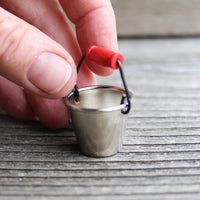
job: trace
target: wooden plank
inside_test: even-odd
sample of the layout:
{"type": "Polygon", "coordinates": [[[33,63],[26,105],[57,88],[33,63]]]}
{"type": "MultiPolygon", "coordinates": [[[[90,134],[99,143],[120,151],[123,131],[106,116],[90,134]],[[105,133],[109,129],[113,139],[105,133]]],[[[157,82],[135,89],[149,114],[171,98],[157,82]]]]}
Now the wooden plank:
{"type": "Polygon", "coordinates": [[[119,36],[134,36],[138,37],[151,36],[200,36],[200,11],[200,2],[197,0],[183,1],[185,0],[122,0],[111,0],[116,14],[118,31],[119,36]]]}
{"type": "MultiPolygon", "coordinates": [[[[69,129],[54,131],[45,129],[38,121],[32,122],[17,121],[1,112],[0,117],[0,200],[13,199],[19,200],[26,199],[60,199],[80,200],[85,199],[100,200],[107,199],[111,200],[158,199],[200,199],[200,127],[199,123],[200,119],[199,109],[200,95],[200,72],[199,67],[200,39],[195,39],[156,39],[122,40],[119,43],[120,50],[125,56],[124,70],[130,90],[134,93],[133,108],[128,118],[123,147],[117,155],[105,158],[92,158],[84,156],[80,153],[73,131],[69,129]]],[[[97,77],[100,84],[122,85],[118,70],[111,77],[97,77]]]]}

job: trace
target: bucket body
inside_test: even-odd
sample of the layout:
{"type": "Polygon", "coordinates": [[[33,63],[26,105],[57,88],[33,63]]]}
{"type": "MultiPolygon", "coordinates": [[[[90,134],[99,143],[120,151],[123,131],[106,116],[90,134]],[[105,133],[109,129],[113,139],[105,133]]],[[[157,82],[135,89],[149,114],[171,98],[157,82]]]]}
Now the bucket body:
{"type": "Polygon", "coordinates": [[[68,95],[65,100],[66,105],[70,108],[71,115],[74,131],[81,149],[82,153],[88,156],[97,157],[103,157],[110,156],[116,154],[120,150],[122,143],[123,134],[125,131],[126,119],[126,115],[122,114],[121,111],[126,108],[126,104],[120,104],[123,95],[126,94],[124,90],[120,88],[111,86],[89,86],[91,87],[86,87],[79,90],[80,97],[78,102],[75,101],[74,93],[73,92],[68,95]]]}

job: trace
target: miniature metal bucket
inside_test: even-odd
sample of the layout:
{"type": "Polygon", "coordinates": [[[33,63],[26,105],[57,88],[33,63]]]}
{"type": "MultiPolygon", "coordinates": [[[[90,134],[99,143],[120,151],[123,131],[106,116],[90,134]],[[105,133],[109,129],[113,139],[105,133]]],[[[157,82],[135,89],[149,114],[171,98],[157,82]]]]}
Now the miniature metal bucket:
{"type": "Polygon", "coordinates": [[[120,104],[123,95],[125,94],[125,90],[117,87],[109,86],[92,86],[90,87],[86,87],[79,90],[80,97],[78,103],[75,100],[74,92],[71,92],[65,99],[65,103],[70,109],[73,126],[82,153],[88,156],[97,157],[103,157],[110,156],[116,154],[120,150],[122,143],[122,136],[125,131],[126,115],[122,114],[121,110],[126,109],[126,103],[120,104]]]}

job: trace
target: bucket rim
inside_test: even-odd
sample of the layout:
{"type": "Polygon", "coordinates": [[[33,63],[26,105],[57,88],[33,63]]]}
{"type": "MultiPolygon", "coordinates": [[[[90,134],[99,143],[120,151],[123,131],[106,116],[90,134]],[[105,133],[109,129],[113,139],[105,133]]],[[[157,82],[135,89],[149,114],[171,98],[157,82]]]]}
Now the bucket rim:
{"type": "MultiPolygon", "coordinates": [[[[93,108],[84,108],[77,105],[73,104],[70,102],[70,98],[74,95],[74,91],[71,91],[65,98],[64,96],[64,101],[66,106],[73,110],[79,111],[92,112],[109,112],[121,110],[125,109],[127,105],[126,103],[121,104],[109,107],[103,108],[97,108],[99,109],[93,108]]],[[[121,88],[116,86],[106,85],[94,85],[92,86],[87,86],[79,89],[80,92],[88,90],[102,89],[106,89],[107,88],[119,91],[124,92],[125,95],[125,90],[121,88]]],[[[130,98],[132,98],[132,94],[133,93],[129,92],[130,96],[130,98]]]]}

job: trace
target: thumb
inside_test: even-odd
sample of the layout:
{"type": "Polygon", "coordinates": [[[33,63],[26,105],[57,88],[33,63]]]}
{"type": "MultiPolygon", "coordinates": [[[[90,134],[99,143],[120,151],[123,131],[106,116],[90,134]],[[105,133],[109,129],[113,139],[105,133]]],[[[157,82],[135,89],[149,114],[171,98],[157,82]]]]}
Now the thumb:
{"type": "Polygon", "coordinates": [[[74,86],[76,79],[76,68],[72,57],[62,47],[39,30],[1,8],[0,9],[0,75],[8,79],[26,89],[44,97],[57,98],[64,96],[71,91],[74,86]]]}

